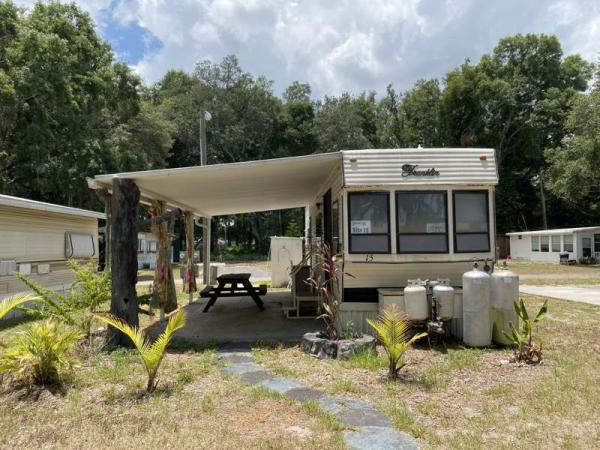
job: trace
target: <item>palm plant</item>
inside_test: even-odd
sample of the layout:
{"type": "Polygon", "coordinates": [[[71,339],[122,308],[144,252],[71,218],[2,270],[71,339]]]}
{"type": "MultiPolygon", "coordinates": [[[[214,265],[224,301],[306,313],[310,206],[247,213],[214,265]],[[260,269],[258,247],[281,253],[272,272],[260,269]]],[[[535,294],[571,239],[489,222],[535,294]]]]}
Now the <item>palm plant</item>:
{"type": "Polygon", "coordinates": [[[548,310],[548,301],[546,300],[534,318],[530,318],[528,312],[522,299],[518,302],[514,302],[514,309],[521,321],[522,325],[520,330],[516,328],[512,322],[509,323],[510,330],[510,334],[503,332],[506,337],[515,345],[515,360],[520,361],[524,361],[528,363],[539,363],[542,358],[542,344],[536,345],[533,341],[533,324],[538,323],[546,314],[548,310]]]}
{"type": "Polygon", "coordinates": [[[129,337],[137,350],[143,362],[148,375],[147,392],[151,392],[155,390],[157,383],[157,374],[162,361],[165,355],[167,347],[176,331],[185,326],[186,319],[184,310],[180,310],[171,316],[163,333],[151,344],[146,336],[137,328],[132,327],[122,320],[112,315],[98,315],[94,317],[119,330],[129,337]]]}
{"type": "Polygon", "coordinates": [[[40,300],[39,296],[31,294],[17,294],[0,301],[0,319],[10,312],[12,310],[26,303],[40,300]]]}
{"type": "Polygon", "coordinates": [[[32,325],[22,333],[18,337],[13,345],[0,355],[0,374],[7,374],[19,379],[27,380],[39,385],[47,385],[61,382],[61,374],[63,370],[72,367],[76,361],[71,355],[73,348],[84,335],[78,330],[61,328],[54,320],[47,320],[32,325]]]}
{"type": "Polygon", "coordinates": [[[367,319],[368,323],[375,331],[386,352],[389,361],[388,370],[388,379],[397,379],[399,371],[406,365],[403,358],[406,351],[413,343],[427,335],[427,333],[420,333],[410,336],[410,323],[405,313],[399,310],[394,304],[380,312],[378,320],[374,321],[367,319]]]}

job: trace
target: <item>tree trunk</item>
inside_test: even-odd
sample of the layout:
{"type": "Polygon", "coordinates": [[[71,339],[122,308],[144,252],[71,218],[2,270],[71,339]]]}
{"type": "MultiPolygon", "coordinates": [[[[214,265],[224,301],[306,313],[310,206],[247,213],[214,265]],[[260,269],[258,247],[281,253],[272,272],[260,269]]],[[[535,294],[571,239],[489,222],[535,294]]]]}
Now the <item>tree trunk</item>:
{"type": "MultiPolygon", "coordinates": [[[[138,305],[136,291],[137,273],[138,269],[137,256],[136,208],[140,197],[140,191],[132,180],[117,178],[113,180],[113,185],[110,243],[111,253],[112,292],[110,313],[136,328],[139,324],[138,319],[138,305]]],[[[130,346],[131,342],[128,337],[113,327],[109,327],[107,339],[110,345],[130,346]]]]}
{"type": "Polygon", "coordinates": [[[547,212],[546,204],[546,200],[544,188],[543,173],[541,170],[539,174],[540,197],[541,201],[542,213],[543,229],[548,229],[547,212]]]}

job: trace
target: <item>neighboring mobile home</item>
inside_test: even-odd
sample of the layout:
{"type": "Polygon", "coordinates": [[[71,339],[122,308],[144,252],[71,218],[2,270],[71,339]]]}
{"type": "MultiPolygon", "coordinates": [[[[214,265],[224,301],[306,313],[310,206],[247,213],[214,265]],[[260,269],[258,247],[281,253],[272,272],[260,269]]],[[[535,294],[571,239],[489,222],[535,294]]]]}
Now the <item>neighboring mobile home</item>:
{"type": "Polygon", "coordinates": [[[92,261],[97,264],[99,252],[98,241],[98,219],[105,219],[105,215],[101,213],[4,195],[0,195],[0,299],[25,290],[25,286],[13,275],[17,271],[45,287],[61,291],[69,288],[74,278],[72,271],[66,263],[69,258],[84,261],[92,261]]]}
{"type": "Polygon", "coordinates": [[[170,206],[190,211],[199,216],[213,216],[299,207],[306,207],[306,249],[315,241],[322,240],[344,256],[340,260],[344,273],[339,287],[343,324],[352,319],[358,329],[365,328],[365,318],[375,316],[378,306],[378,289],[405,287],[408,279],[450,279],[454,286],[461,287],[463,273],[470,269],[473,260],[495,260],[495,213],[494,190],[498,180],[494,149],[450,148],[418,149],[376,149],[344,151],[278,159],[97,176],[88,182],[93,189],[111,189],[114,178],[131,179],[140,190],[142,201],[160,199],[170,206]]]}
{"type": "Polygon", "coordinates": [[[600,259],[600,227],[581,227],[577,228],[569,228],[506,233],[510,240],[510,255],[512,259],[559,263],[561,253],[571,261],[579,261],[583,258],[591,258],[600,259]]]}
{"type": "Polygon", "coordinates": [[[156,259],[158,247],[158,240],[154,234],[150,232],[138,232],[138,269],[150,269],[154,270],[156,266],[156,259]]]}

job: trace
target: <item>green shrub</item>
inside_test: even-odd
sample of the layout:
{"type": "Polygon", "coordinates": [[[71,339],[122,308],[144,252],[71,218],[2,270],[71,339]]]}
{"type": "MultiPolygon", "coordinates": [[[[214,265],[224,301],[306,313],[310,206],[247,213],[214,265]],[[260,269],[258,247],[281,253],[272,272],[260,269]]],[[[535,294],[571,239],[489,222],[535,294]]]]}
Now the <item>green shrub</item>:
{"type": "Polygon", "coordinates": [[[514,302],[514,309],[521,321],[521,326],[518,330],[511,321],[509,324],[510,328],[510,334],[503,333],[511,342],[515,347],[514,359],[518,361],[523,361],[529,363],[539,363],[542,358],[542,347],[541,342],[538,346],[533,340],[533,325],[543,319],[548,310],[548,300],[546,300],[534,318],[530,318],[528,312],[522,299],[518,302],[514,302]]]}
{"type": "Polygon", "coordinates": [[[53,320],[47,320],[32,325],[18,336],[14,343],[7,348],[0,356],[0,374],[5,374],[14,379],[18,379],[40,385],[60,384],[62,371],[72,367],[75,362],[71,354],[76,343],[83,337],[82,333],[76,330],[63,328],[53,320]]]}

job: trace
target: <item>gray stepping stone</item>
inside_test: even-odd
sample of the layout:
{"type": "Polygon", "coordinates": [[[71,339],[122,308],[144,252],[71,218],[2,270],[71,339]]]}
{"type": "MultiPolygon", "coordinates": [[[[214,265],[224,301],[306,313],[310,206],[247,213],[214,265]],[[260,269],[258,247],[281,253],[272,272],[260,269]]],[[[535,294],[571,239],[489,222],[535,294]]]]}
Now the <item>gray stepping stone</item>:
{"type": "Polygon", "coordinates": [[[344,432],[344,438],[349,450],[418,450],[418,444],[412,437],[405,433],[400,432],[390,427],[370,426],[366,426],[357,430],[344,432]]]}
{"type": "Polygon", "coordinates": [[[247,372],[240,375],[240,378],[245,382],[254,385],[259,384],[266,380],[272,379],[274,377],[264,370],[260,371],[252,372],[247,372]]]}
{"type": "Polygon", "coordinates": [[[220,358],[222,361],[230,363],[240,363],[255,362],[255,360],[251,355],[247,354],[233,353],[235,354],[223,354],[220,358]]]}
{"type": "Polygon", "coordinates": [[[242,363],[238,363],[225,366],[220,368],[220,372],[231,375],[241,375],[245,373],[252,372],[256,372],[265,371],[264,367],[254,362],[246,362],[242,363]]]}
{"type": "Polygon", "coordinates": [[[265,389],[272,392],[276,392],[281,394],[285,394],[289,391],[294,389],[303,388],[304,386],[294,381],[288,379],[282,378],[272,378],[259,383],[265,389]]]}
{"type": "Polygon", "coordinates": [[[391,420],[387,416],[371,407],[367,408],[350,408],[337,414],[340,421],[345,425],[353,427],[375,426],[376,427],[393,427],[391,420]]]}
{"type": "Polygon", "coordinates": [[[287,391],[285,395],[290,398],[297,401],[301,401],[318,400],[326,395],[321,391],[312,388],[302,387],[287,391]]]}
{"type": "Polygon", "coordinates": [[[317,400],[321,408],[328,413],[336,415],[339,414],[346,409],[346,407],[342,399],[326,396],[317,400]]]}

